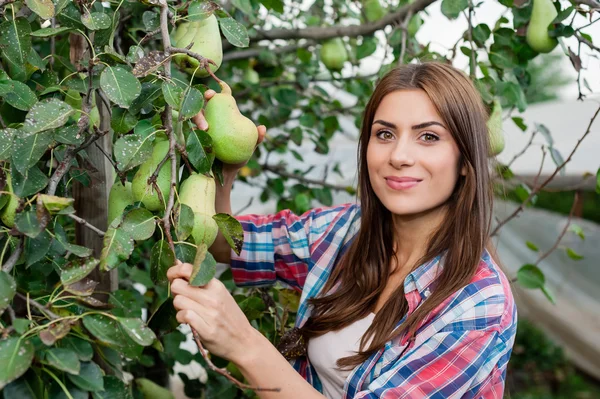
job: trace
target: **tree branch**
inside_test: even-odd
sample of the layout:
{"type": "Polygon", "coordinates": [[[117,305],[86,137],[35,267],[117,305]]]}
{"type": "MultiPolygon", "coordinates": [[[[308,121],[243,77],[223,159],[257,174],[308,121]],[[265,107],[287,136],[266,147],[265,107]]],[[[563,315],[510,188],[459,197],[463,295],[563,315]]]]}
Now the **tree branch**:
{"type": "Polygon", "coordinates": [[[600,2],[599,2],[595,0],[572,0],[573,3],[582,5],[581,4],[589,6],[592,10],[596,9],[600,9],[600,2]]]}
{"type": "Polygon", "coordinates": [[[17,291],[16,296],[24,300],[34,307],[47,316],[52,320],[56,320],[57,319],[61,317],[51,311],[45,306],[34,300],[29,297],[18,292],[17,291]]]}
{"type": "Polygon", "coordinates": [[[274,54],[282,54],[295,51],[300,48],[306,48],[317,43],[311,40],[301,44],[294,44],[285,46],[277,47],[271,49],[266,46],[251,48],[238,51],[231,51],[224,54],[223,58],[223,62],[235,60],[245,59],[249,58],[258,57],[262,51],[267,51],[274,54]]]}
{"type": "Polygon", "coordinates": [[[303,38],[317,40],[323,40],[342,36],[353,37],[364,35],[369,35],[390,25],[399,24],[406,16],[410,11],[414,15],[436,1],[437,0],[418,0],[408,5],[402,7],[396,11],[388,14],[382,18],[373,22],[360,25],[346,26],[313,27],[293,29],[271,29],[267,31],[259,30],[251,36],[251,41],[284,39],[282,40],[299,39],[303,38]]]}
{"type": "Polygon", "coordinates": [[[520,213],[524,210],[524,208],[538,192],[548,184],[564,167],[572,158],[574,154],[577,150],[581,143],[591,131],[591,127],[600,112],[600,106],[596,111],[592,117],[584,134],[578,141],[566,160],[560,165],[556,167],[555,171],[541,184],[533,189],[530,194],[520,205],[517,209],[495,227],[491,234],[492,237],[497,234],[501,227],[520,213]]]}
{"type": "Polygon", "coordinates": [[[600,47],[595,46],[592,42],[582,36],[578,33],[575,33],[574,35],[578,40],[580,42],[587,45],[589,48],[594,50],[600,52],[600,47]]]}
{"type": "Polygon", "coordinates": [[[550,249],[545,252],[536,260],[535,265],[537,265],[556,249],[560,243],[560,242],[568,230],[571,223],[574,212],[578,202],[579,197],[579,193],[575,192],[574,200],[568,218],[567,222],[564,227],[554,244],[550,249]]]}
{"type": "Polygon", "coordinates": [[[79,223],[87,227],[95,232],[100,236],[103,237],[105,234],[105,232],[99,229],[88,222],[84,219],[77,216],[73,214],[68,214],[69,217],[79,223]]]}
{"type": "Polygon", "coordinates": [[[351,186],[330,184],[322,180],[312,179],[299,175],[287,172],[281,167],[265,164],[260,164],[261,168],[264,170],[269,171],[283,177],[294,179],[300,182],[307,184],[312,184],[321,186],[329,188],[334,190],[347,192],[349,188],[353,188],[351,186]]]}
{"type": "Polygon", "coordinates": [[[23,250],[24,242],[24,236],[21,236],[19,243],[9,258],[3,266],[2,264],[2,268],[1,270],[7,273],[10,273],[17,262],[23,250]]]}

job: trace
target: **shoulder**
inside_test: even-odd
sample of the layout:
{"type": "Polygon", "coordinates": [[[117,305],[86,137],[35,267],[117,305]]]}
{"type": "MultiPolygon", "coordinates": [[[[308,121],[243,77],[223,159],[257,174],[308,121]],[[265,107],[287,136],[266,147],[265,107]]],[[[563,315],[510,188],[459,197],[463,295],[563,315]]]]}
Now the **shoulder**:
{"type": "Polygon", "coordinates": [[[444,326],[442,330],[484,330],[497,333],[502,339],[511,340],[516,332],[517,311],[512,292],[510,282],[498,264],[486,250],[482,255],[475,274],[469,283],[446,300],[442,305],[444,309],[441,313],[448,323],[444,326]]]}

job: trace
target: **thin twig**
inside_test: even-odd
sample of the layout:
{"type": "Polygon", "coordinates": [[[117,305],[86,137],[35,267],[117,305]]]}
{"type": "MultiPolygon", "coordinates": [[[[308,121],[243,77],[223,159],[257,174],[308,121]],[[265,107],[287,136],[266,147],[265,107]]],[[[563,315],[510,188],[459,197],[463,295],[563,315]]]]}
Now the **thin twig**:
{"type": "Polygon", "coordinates": [[[520,152],[515,155],[507,165],[508,168],[511,168],[510,167],[516,160],[517,159],[524,154],[531,145],[535,136],[538,132],[537,130],[534,130],[531,136],[529,141],[526,145],[520,152]]]}
{"type": "Polygon", "coordinates": [[[473,40],[473,28],[472,21],[473,9],[473,5],[472,0],[468,0],[468,6],[469,4],[467,20],[468,18],[468,38],[471,46],[470,61],[470,76],[472,79],[476,78],[476,67],[475,46],[473,40]]]}
{"type": "Polygon", "coordinates": [[[545,163],[545,158],[547,153],[545,147],[543,146],[541,147],[542,153],[542,158],[541,160],[539,169],[537,174],[534,179],[532,186],[535,189],[536,186],[543,169],[544,161],[545,163]]]}
{"type": "Polygon", "coordinates": [[[95,232],[100,236],[103,237],[106,233],[91,224],[84,219],[77,216],[73,214],[68,214],[69,217],[79,223],[87,227],[95,232]]]}
{"type": "Polygon", "coordinates": [[[24,300],[47,316],[52,320],[56,320],[57,319],[61,317],[51,311],[45,306],[34,300],[29,297],[17,292],[15,295],[24,300]]]}
{"type": "Polygon", "coordinates": [[[205,350],[201,342],[201,338],[196,330],[192,329],[193,337],[203,357],[210,369],[214,371],[223,376],[240,388],[243,389],[250,389],[254,391],[280,392],[282,390],[279,388],[267,388],[257,387],[246,384],[240,382],[232,376],[230,374],[226,369],[219,368],[213,364],[209,357],[206,355],[208,351],[205,350]]]}
{"type": "Polygon", "coordinates": [[[592,42],[582,36],[578,33],[577,32],[574,36],[578,39],[578,41],[585,44],[590,48],[596,51],[600,52],[600,47],[595,46],[592,42]]]}
{"type": "Polygon", "coordinates": [[[21,236],[19,243],[9,258],[2,267],[2,271],[8,273],[10,273],[17,262],[23,250],[24,244],[24,236],[21,236]]]}
{"type": "Polygon", "coordinates": [[[408,35],[408,26],[409,22],[412,17],[412,11],[406,15],[401,25],[402,35],[401,47],[399,57],[398,64],[400,65],[404,64],[404,58],[406,50],[407,39],[408,35]]]}
{"type": "Polygon", "coordinates": [[[568,218],[567,222],[564,227],[559,236],[552,247],[541,255],[536,261],[534,265],[538,265],[543,260],[551,253],[557,248],[560,242],[568,230],[569,226],[570,226],[575,209],[577,206],[579,198],[579,193],[575,192],[574,200],[568,218]]]}
{"type": "Polygon", "coordinates": [[[587,136],[590,132],[593,124],[596,118],[600,112],[600,106],[594,114],[589,123],[585,133],[583,135],[578,141],[566,160],[563,163],[556,167],[555,171],[541,184],[533,189],[529,195],[520,205],[517,209],[495,227],[491,234],[492,237],[500,230],[502,226],[512,219],[517,215],[524,210],[525,207],[537,193],[549,183],[564,167],[572,158],[574,154],[577,150],[581,143],[587,136]]]}

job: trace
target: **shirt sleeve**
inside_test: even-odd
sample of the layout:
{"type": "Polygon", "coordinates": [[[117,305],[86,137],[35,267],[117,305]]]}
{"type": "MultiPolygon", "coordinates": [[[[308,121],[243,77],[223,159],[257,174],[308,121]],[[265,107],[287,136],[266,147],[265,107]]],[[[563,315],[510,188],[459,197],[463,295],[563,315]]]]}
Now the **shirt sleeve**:
{"type": "Polygon", "coordinates": [[[241,286],[261,286],[270,285],[278,281],[301,292],[305,279],[320,254],[325,253],[325,248],[335,244],[328,236],[336,234],[337,230],[347,228],[357,207],[355,204],[346,204],[341,206],[316,208],[298,216],[287,209],[271,215],[248,215],[236,217],[243,227],[244,241],[240,256],[231,251],[231,266],[235,284],[241,286]]]}
{"type": "Polygon", "coordinates": [[[478,330],[468,331],[446,331],[435,334],[406,357],[402,357],[391,369],[381,375],[370,384],[367,390],[358,392],[354,397],[355,399],[444,398],[502,398],[504,386],[505,366],[499,367],[502,363],[501,359],[506,353],[507,348],[497,331],[478,330]]]}

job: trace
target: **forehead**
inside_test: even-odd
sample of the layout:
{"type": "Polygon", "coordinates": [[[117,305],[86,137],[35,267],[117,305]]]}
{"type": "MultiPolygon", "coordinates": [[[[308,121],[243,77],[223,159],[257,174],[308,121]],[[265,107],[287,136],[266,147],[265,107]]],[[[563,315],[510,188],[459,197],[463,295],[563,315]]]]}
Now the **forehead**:
{"type": "Polygon", "coordinates": [[[411,89],[409,90],[400,90],[392,92],[384,96],[376,111],[374,120],[381,119],[395,124],[399,126],[403,124],[416,124],[428,121],[436,121],[441,123],[442,119],[438,113],[434,105],[427,94],[422,89],[411,89]]]}

